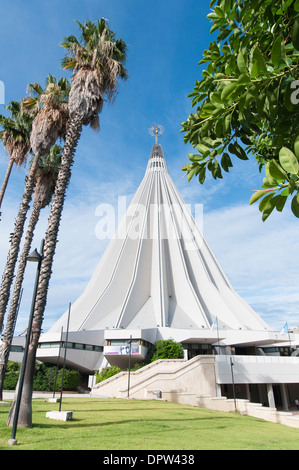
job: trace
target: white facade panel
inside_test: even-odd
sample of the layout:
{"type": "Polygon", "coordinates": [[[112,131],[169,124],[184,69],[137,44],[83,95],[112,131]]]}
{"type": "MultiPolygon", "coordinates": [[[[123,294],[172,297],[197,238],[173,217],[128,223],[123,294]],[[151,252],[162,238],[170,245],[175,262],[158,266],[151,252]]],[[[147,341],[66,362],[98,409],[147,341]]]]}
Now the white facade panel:
{"type": "Polygon", "coordinates": [[[299,383],[299,357],[293,357],[259,356],[235,356],[216,356],[216,380],[218,384],[231,384],[233,380],[235,384],[250,383],[258,384],[261,383],[299,383]]]}

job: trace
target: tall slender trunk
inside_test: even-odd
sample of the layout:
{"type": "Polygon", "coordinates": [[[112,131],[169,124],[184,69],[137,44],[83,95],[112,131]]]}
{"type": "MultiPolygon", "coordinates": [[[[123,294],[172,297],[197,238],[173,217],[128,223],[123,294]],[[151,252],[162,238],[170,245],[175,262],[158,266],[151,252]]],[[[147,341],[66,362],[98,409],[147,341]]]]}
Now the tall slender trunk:
{"type": "Polygon", "coordinates": [[[12,168],[14,163],[12,159],[10,158],[8,166],[4,179],[0,192],[0,206],[1,208],[3,198],[5,193],[6,189],[9,179],[12,168]]]}
{"type": "Polygon", "coordinates": [[[11,286],[13,281],[14,273],[20,247],[20,244],[24,229],[25,222],[35,185],[35,178],[38,162],[38,156],[35,156],[29,176],[26,179],[22,200],[15,223],[15,227],[12,236],[5,268],[3,273],[1,286],[0,289],[0,332],[2,331],[4,319],[9,299],[11,286]]]}
{"type": "Polygon", "coordinates": [[[0,347],[0,400],[2,400],[3,387],[3,383],[8,359],[11,345],[14,333],[17,316],[21,290],[26,266],[26,259],[30,251],[30,250],[35,228],[38,221],[41,208],[41,203],[39,202],[34,203],[32,213],[29,222],[22,252],[20,259],[12,296],[5,329],[0,347]]]}
{"type": "MultiPolygon", "coordinates": [[[[36,352],[41,331],[42,322],[47,299],[47,295],[49,283],[52,272],[52,267],[55,251],[62,212],[67,188],[71,175],[71,169],[73,162],[74,153],[82,131],[82,123],[80,118],[76,116],[70,120],[68,129],[62,154],[61,163],[51,207],[44,247],[44,255],[41,266],[33,320],[32,325],[32,331],[23,388],[19,414],[18,426],[28,427],[32,427],[32,406],[31,406],[33,387],[33,375],[36,356],[36,352]]],[[[10,426],[13,422],[13,415],[15,403],[15,398],[6,424],[10,426]]]]}

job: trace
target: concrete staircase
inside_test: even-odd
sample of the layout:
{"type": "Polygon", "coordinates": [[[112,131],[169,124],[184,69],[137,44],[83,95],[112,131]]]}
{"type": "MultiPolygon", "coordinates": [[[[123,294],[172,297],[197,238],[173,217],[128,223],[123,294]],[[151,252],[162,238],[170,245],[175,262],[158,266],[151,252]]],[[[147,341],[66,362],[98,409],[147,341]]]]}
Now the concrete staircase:
{"type": "MultiPolygon", "coordinates": [[[[186,400],[182,397],[186,396],[188,404],[193,404],[194,399],[200,394],[216,395],[214,368],[214,356],[197,356],[187,361],[182,359],[174,360],[158,360],[136,371],[130,373],[130,383],[129,394],[130,398],[137,398],[146,399],[159,397],[171,401],[181,402],[186,400]]],[[[128,397],[128,372],[122,372],[96,385],[91,392],[91,396],[98,397],[102,396],[124,398],[128,397]]]]}

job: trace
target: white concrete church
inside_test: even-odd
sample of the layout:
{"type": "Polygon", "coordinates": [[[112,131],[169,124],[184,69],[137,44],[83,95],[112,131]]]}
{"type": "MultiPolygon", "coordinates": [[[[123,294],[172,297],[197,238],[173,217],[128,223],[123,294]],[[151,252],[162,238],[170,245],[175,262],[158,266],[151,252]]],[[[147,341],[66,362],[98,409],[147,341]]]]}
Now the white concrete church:
{"type": "Polygon", "coordinates": [[[87,374],[91,374],[107,365],[117,365],[124,369],[135,363],[144,361],[150,348],[157,340],[171,338],[183,345],[186,361],[209,360],[208,377],[201,379],[209,384],[207,392],[219,396],[231,396],[234,384],[234,393],[268,405],[281,404],[285,410],[299,394],[299,359],[297,355],[298,335],[273,331],[237,293],[230,283],[195,222],[170,176],[161,146],[157,141],[159,130],[158,125],[155,129],[156,141],[152,148],[144,177],[124,217],[83,293],[72,305],[70,315],[66,312],[40,340],[37,358],[42,361],[57,363],[58,357],[63,357],[63,348],[67,346],[67,366],[75,368],[87,374]],[[65,340],[68,333],[67,345],[65,340]]]}

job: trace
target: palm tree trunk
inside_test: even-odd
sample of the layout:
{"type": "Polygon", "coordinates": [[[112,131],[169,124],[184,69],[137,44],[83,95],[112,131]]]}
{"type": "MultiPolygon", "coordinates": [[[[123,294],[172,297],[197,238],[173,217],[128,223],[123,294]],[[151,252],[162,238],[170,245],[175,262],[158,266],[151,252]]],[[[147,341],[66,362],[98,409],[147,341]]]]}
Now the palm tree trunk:
{"type": "MultiPolygon", "coordinates": [[[[19,427],[32,427],[32,403],[33,383],[35,363],[35,351],[29,347],[27,362],[24,379],[24,382],[22,390],[22,405],[20,406],[17,425],[19,427]],[[27,385],[25,388],[25,382],[27,385]]],[[[14,400],[10,409],[6,424],[8,426],[13,426],[13,421],[19,384],[19,380],[15,392],[14,400]]]]}
{"type": "Polygon", "coordinates": [[[6,264],[2,278],[2,282],[0,290],[0,332],[2,331],[4,319],[9,299],[11,286],[13,281],[15,267],[17,262],[21,239],[23,234],[26,217],[29,208],[36,180],[35,177],[38,161],[38,156],[35,156],[29,176],[26,179],[24,191],[18,214],[16,219],[14,231],[12,235],[9,252],[7,258],[6,264]]]}
{"type": "MultiPolygon", "coordinates": [[[[33,375],[36,357],[36,352],[41,331],[42,322],[47,299],[47,295],[49,283],[52,272],[52,267],[61,217],[67,188],[71,175],[71,169],[73,162],[74,153],[82,131],[82,123],[80,118],[76,116],[70,120],[68,129],[62,154],[61,163],[51,207],[44,247],[44,257],[42,261],[40,273],[33,320],[32,325],[32,331],[25,375],[19,413],[20,426],[28,427],[32,427],[32,406],[31,406],[33,387],[33,375]]],[[[15,403],[15,398],[6,424],[10,426],[13,422],[13,414],[15,403]]]]}
{"type": "Polygon", "coordinates": [[[36,202],[33,207],[27,230],[25,241],[20,259],[17,273],[12,296],[5,330],[0,347],[0,400],[2,400],[3,384],[7,363],[16,323],[21,290],[26,266],[26,259],[30,250],[35,228],[38,221],[41,208],[40,202],[36,202]]]}
{"type": "Polygon", "coordinates": [[[14,163],[12,159],[10,158],[8,166],[4,179],[1,190],[0,191],[0,206],[1,208],[3,198],[5,193],[6,189],[9,179],[12,168],[14,163]]]}

